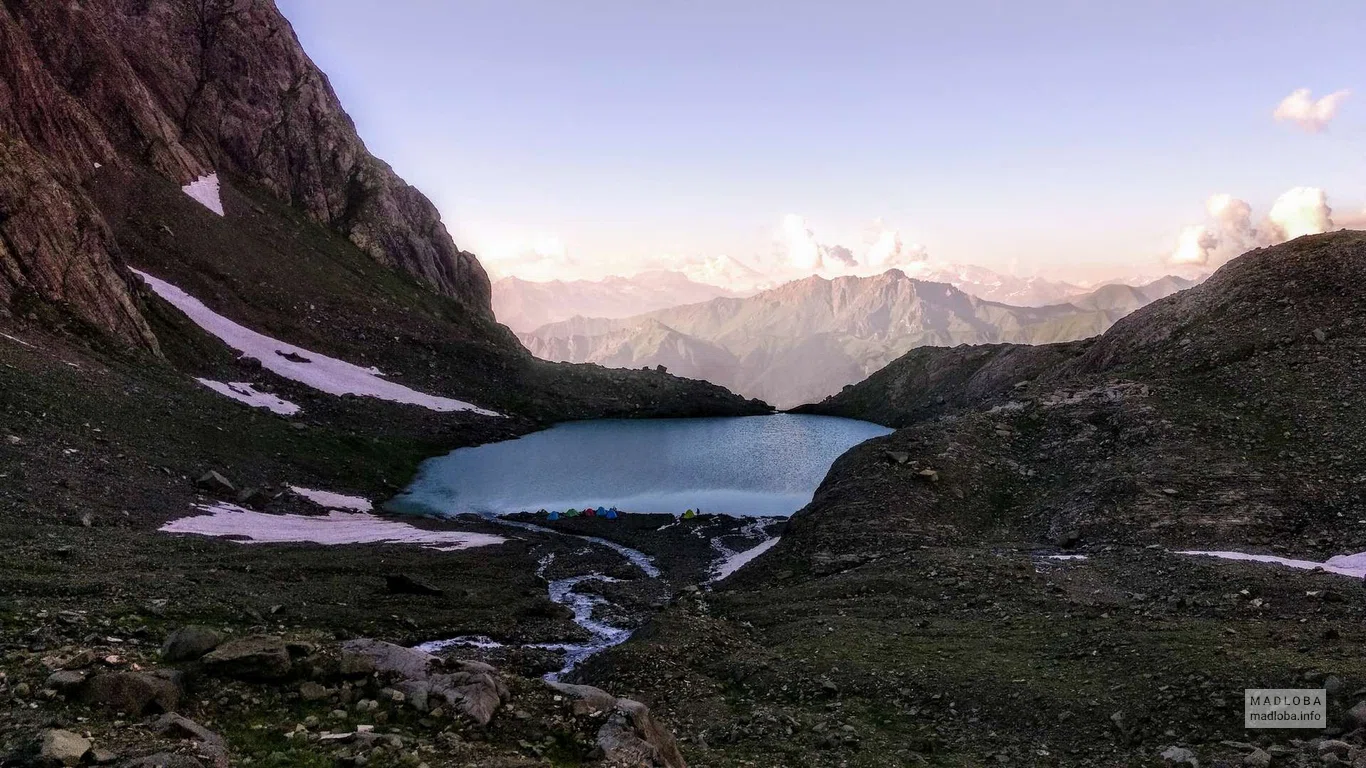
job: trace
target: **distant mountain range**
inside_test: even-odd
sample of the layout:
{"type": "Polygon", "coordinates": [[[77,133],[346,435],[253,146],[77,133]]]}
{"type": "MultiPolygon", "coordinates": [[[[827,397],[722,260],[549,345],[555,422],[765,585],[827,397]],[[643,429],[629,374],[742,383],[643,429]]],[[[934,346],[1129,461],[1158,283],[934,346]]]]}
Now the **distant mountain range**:
{"type": "Polygon", "coordinates": [[[536,282],[510,277],[494,281],[492,288],[492,303],[496,319],[516,332],[527,332],[546,324],[578,316],[622,318],[683,304],[695,303],[726,296],[743,295],[716,285],[694,281],[682,273],[660,270],[645,272],[629,277],[609,277],[599,281],[587,280],[536,282]]]}
{"type": "MultiPolygon", "coordinates": [[[[529,332],[543,325],[575,317],[622,318],[720,297],[743,297],[782,285],[764,279],[757,271],[730,257],[720,256],[681,271],[654,270],[627,277],[614,276],[595,281],[584,280],[536,282],[510,277],[493,282],[493,307],[498,320],[518,332],[529,332]]],[[[946,283],[980,299],[1017,306],[1036,307],[1069,302],[1074,297],[1088,294],[1093,288],[1037,277],[1018,277],[982,267],[921,261],[900,268],[908,277],[922,281],[946,283]]]]}
{"type": "MultiPolygon", "coordinates": [[[[863,378],[915,347],[1007,342],[1033,344],[1068,341],[1096,335],[1136,308],[1194,284],[1172,276],[1144,286],[1107,285],[1093,292],[1073,294],[1069,302],[1038,306],[1014,306],[981,299],[947,283],[915,279],[898,269],[873,277],[807,278],[747,297],[723,297],[622,318],[577,317],[547,324],[519,337],[534,354],[547,360],[597,363],[611,367],[664,366],[674,374],[707,380],[784,408],[819,400],[863,378]]],[[[1022,281],[1018,285],[999,284],[997,290],[1011,292],[1071,289],[1071,285],[1022,281]]]]}

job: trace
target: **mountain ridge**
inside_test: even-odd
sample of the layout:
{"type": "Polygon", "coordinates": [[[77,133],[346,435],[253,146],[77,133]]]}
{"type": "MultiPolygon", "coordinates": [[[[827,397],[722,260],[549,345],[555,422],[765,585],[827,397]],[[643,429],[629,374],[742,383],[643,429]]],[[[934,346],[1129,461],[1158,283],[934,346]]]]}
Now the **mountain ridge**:
{"type": "Polygon", "coordinates": [[[726,297],[663,309],[629,318],[574,317],[518,335],[527,348],[544,359],[644,366],[669,365],[645,352],[623,354],[633,332],[642,334],[641,349],[648,348],[648,330],[659,324],[701,345],[726,351],[732,360],[727,366],[714,354],[706,372],[679,358],[670,370],[684,376],[705,379],[786,408],[815,401],[871,374],[910,348],[1009,341],[1033,344],[1075,340],[1098,334],[1134,308],[1187,285],[1177,278],[1141,287],[1108,287],[1078,298],[1079,304],[1015,307],[974,297],[948,284],[921,281],[896,268],[871,277],[808,277],[746,297],[726,297]]]}

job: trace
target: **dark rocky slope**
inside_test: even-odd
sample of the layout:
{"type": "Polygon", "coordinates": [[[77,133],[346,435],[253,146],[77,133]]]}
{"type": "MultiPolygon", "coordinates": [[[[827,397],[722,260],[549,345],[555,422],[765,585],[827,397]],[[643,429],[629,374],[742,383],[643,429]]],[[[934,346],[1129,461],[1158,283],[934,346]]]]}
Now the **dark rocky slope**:
{"type": "Polygon", "coordinates": [[[1258,746],[1290,765],[1318,746],[1242,729],[1244,687],[1327,687],[1329,726],[1305,737],[1348,739],[1342,754],[1360,755],[1366,717],[1345,716],[1366,694],[1359,664],[1366,608],[1359,580],[1329,573],[1182,555],[1180,549],[1230,550],[1318,561],[1366,550],[1366,514],[1362,363],[1366,361],[1366,233],[1340,231],[1245,254],[1204,283],[1134,313],[1097,340],[1064,346],[921,349],[815,410],[896,424],[898,432],[856,447],[836,462],[811,504],[792,519],[781,543],[709,596],[684,601],[584,675],[651,703],[681,727],[689,758],[820,765],[961,764],[1147,765],[1172,745],[1193,750],[1204,764],[1237,765],[1258,746]],[[1086,556],[1083,560],[1049,560],[1051,553],[1086,556]]]}
{"type": "MultiPolygon", "coordinates": [[[[490,285],[475,257],[454,247],[433,205],[366,150],[325,77],[306,56],[288,24],[270,0],[100,0],[78,3],[8,0],[0,6],[0,136],[8,144],[26,144],[39,158],[26,154],[6,170],[30,185],[53,177],[73,195],[99,164],[118,168],[141,162],[179,185],[216,171],[248,179],[349,240],[380,263],[398,267],[477,312],[489,314],[490,285]]],[[[116,291],[93,305],[40,281],[12,281],[8,293],[25,287],[129,338],[135,331],[118,322],[115,307],[127,301],[116,291]]],[[[9,257],[28,262],[26,272],[60,261],[67,255],[59,247],[24,248],[9,257]]],[[[41,206],[18,218],[5,206],[6,227],[40,231],[49,206],[41,206]]],[[[108,272],[103,258],[92,256],[78,263],[82,270],[108,272]]],[[[85,232],[100,233],[99,221],[86,221],[85,232]]]]}

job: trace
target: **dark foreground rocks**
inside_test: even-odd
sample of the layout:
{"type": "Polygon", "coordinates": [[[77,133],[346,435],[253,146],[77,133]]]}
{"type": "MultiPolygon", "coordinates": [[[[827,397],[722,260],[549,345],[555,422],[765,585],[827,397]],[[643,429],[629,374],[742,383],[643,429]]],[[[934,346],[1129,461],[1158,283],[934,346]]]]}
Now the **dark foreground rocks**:
{"type": "MultiPolygon", "coordinates": [[[[5,675],[0,678],[0,700],[8,710],[0,722],[0,765],[41,767],[111,765],[141,768],[219,768],[256,763],[272,766],[529,766],[554,761],[558,764],[653,768],[684,768],[685,764],[671,733],[644,705],[583,686],[556,686],[508,673],[479,662],[439,658],[401,645],[364,638],[339,643],[319,637],[261,635],[230,639],[200,657],[173,664],[158,649],[204,633],[202,627],[175,629],[164,642],[140,644],[123,656],[88,661],[89,669],[48,671],[41,658],[11,653],[5,675]]],[[[100,654],[76,651],[72,658],[82,663],[100,654]]]]}

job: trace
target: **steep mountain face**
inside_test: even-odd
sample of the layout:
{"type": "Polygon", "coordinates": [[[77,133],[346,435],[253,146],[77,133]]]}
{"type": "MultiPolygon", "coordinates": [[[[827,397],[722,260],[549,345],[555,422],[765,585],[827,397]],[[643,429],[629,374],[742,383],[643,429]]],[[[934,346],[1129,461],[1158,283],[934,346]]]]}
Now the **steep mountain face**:
{"type": "Polygon", "coordinates": [[[722,298],[617,320],[578,318],[545,326],[521,337],[530,351],[546,359],[613,364],[607,361],[627,359],[638,365],[669,365],[647,353],[660,326],[730,355],[729,364],[714,354],[705,358],[711,367],[705,371],[684,360],[670,371],[686,377],[703,378],[785,408],[815,401],[872,373],[914,347],[1009,342],[1032,344],[1072,340],[1096,335],[1110,325],[1110,316],[1104,311],[1073,306],[1015,307],[983,301],[948,285],[914,280],[897,269],[872,278],[805,279],[746,298],[722,298]],[[623,347],[637,343],[642,349],[624,356],[623,347]]]}
{"type": "Polygon", "coordinates": [[[4,244],[0,298],[8,305],[27,295],[56,305],[110,333],[151,347],[154,343],[127,292],[127,274],[118,268],[105,223],[82,196],[81,186],[99,167],[144,163],[179,185],[212,173],[255,183],[343,236],[381,264],[397,267],[480,313],[490,313],[490,282],[475,258],[454,246],[433,205],[367,151],[325,77],[305,55],[286,20],[269,0],[92,0],[80,3],[9,0],[0,5],[0,146],[7,159],[0,174],[0,231],[4,244]],[[30,189],[40,190],[45,198],[25,203],[30,189]]]}
{"type": "Polygon", "coordinates": [[[518,332],[530,332],[543,325],[577,317],[622,318],[679,305],[706,301],[718,297],[739,295],[719,286],[695,282],[681,273],[661,270],[647,272],[629,277],[610,277],[597,281],[586,280],[535,282],[512,277],[494,281],[492,291],[493,312],[498,321],[518,332]]]}

